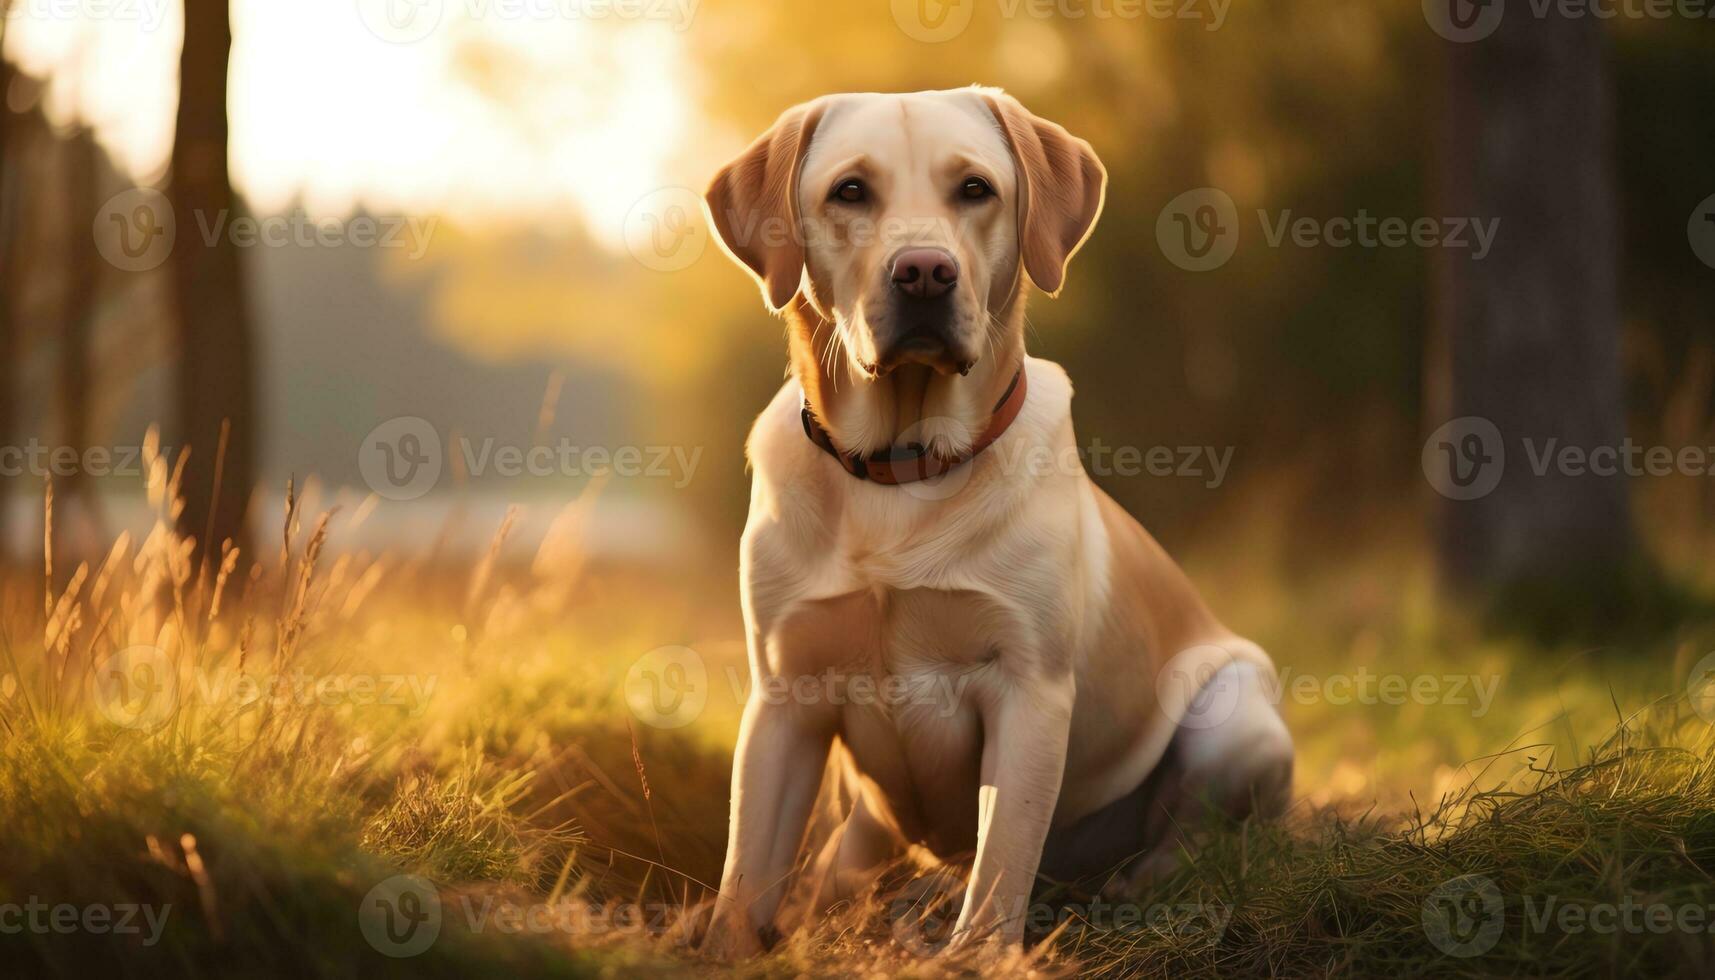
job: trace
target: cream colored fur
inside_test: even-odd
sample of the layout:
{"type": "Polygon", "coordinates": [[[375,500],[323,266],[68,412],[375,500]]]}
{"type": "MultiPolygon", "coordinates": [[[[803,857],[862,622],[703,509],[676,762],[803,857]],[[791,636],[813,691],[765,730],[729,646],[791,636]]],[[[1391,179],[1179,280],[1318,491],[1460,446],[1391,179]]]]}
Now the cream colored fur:
{"type": "MultiPolygon", "coordinates": [[[[1105,179],[1092,149],[995,90],[834,96],[795,109],[714,181],[709,198],[712,219],[729,251],[756,274],[788,319],[793,375],[758,418],[748,443],[754,485],[741,550],[742,597],[753,684],[735,758],[729,852],[705,948],[729,957],[756,951],[786,889],[831,748],[844,745],[857,804],[827,856],[821,902],[851,895],[879,865],[913,842],[947,858],[975,852],[954,942],[1017,943],[1046,843],[1133,793],[1172,759],[1182,793],[1159,808],[1183,808],[1185,793],[1225,798],[1283,793],[1292,744],[1257,679],[1273,676],[1268,656],[1218,623],[1172,560],[1076,463],[1071,381],[1057,364],[1025,356],[1023,313],[1031,282],[1059,291],[1071,257],[1095,223],[1105,179]],[[887,336],[886,262],[904,245],[946,247],[961,264],[954,320],[978,361],[968,376],[914,364],[874,377],[877,338],[887,336]],[[913,441],[950,455],[966,448],[1014,371],[1028,372],[1028,400],[1016,421],[988,451],[936,481],[892,487],[856,480],[803,436],[799,410],[807,399],[841,448],[867,452],[913,441]],[[874,236],[847,235],[855,215],[829,203],[829,188],[851,172],[864,175],[874,236]],[[1228,717],[1210,725],[1186,711],[1212,678],[1240,678],[1228,717]],[[770,699],[760,692],[801,677],[836,677],[847,693],[770,699]],[[782,219],[803,234],[796,243],[759,242],[742,227],[760,216],[782,219]],[[973,204],[956,196],[959,182],[975,172],[994,186],[995,200],[973,204]],[[906,697],[858,698],[858,678],[892,679],[906,697]]],[[[1054,853],[1079,855],[1080,841],[1058,841],[1054,853]]],[[[1162,850],[1139,827],[1138,851],[1162,850]]]]}

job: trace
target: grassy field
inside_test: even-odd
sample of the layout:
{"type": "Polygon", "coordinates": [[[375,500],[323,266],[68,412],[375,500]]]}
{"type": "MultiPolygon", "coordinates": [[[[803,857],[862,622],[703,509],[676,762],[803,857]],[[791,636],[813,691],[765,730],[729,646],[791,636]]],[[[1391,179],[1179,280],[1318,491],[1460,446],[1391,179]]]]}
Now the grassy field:
{"type": "MultiPolygon", "coordinates": [[[[0,973],[128,976],[716,973],[683,942],[720,871],[730,753],[743,687],[743,652],[730,585],[581,568],[578,506],[570,507],[528,568],[488,561],[457,571],[338,550],[339,532],[363,514],[289,514],[248,575],[196,571],[165,522],[144,540],[120,539],[104,561],[6,578],[0,598],[0,973]]],[[[1628,648],[1544,649],[1494,638],[1439,605],[1426,567],[1387,560],[1289,580],[1254,554],[1241,563],[1212,550],[1189,564],[1230,620],[1270,648],[1282,670],[1282,707],[1300,745],[1294,810],[1283,823],[1207,829],[1179,872],[1140,895],[1101,899],[1060,886],[1043,889],[1031,952],[1000,967],[1049,975],[1624,975],[1708,975],[1715,966],[1715,689],[1687,683],[1715,641],[1715,628],[1697,623],[1628,648]]],[[[939,975],[997,967],[994,962],[933,956],[945,924],[933,882],[904,865],[871,898],[786,937],[744,974],[939,975]]],[[[171,482],[160,465],[150,488],[165,517],[171,482]]]]}

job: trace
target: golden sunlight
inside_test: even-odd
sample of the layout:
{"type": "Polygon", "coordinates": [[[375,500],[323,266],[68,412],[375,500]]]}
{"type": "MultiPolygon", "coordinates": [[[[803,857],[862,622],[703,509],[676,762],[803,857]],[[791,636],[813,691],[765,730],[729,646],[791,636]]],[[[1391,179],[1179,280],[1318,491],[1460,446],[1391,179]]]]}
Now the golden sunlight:
{"type": "MultiPolygon", "coordinates": [[[[625,214],[640,197],[683,176],[672,171],[687,131],[683,39],[670,21],[611,22],[533,14],[531,6],[392,0],[384,7],[346,0],[234,0],[230,110],[233,180],[254,211],[268,214],[299,204],[312,216],[346,214],[361,205],[373,211],[433,212],[479,224],[484,219],[580,217],[603,246],[621,247],[625,214]],[[426,31],[400,31],[413,15],[426,31]]],[[[6,44],[26,72],[50,78],[45,109],[56,126],[93,125],[100,140],[135,178],[150,183],[163,175],[172,140],[183,13],[170,0],[135,0],[105,19],[63,17],[54,5],[24,3],[15,14],[6,44]]]]}

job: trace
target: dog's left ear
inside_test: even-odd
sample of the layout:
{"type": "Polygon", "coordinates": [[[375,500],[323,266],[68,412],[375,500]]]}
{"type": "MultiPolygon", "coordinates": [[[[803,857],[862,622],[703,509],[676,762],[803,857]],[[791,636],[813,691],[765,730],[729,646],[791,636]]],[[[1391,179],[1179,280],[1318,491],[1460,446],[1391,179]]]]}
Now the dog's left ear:
{"type": "Polygon", "coordinates": [[[1010,144],[1020,184],[1020,246],[1025,270],[1037,287],[1053,296],[1063,288],[1066,266],[1092,232],[1103,206],[1107,179],[1106,170],[1087,141],[1072,136],[1062,126],[1031,114],[1014,98],[999,90],[978,90],[1010,144]]]}
{"type": "Polygon", "coordinates": [[[797,196],[799,169],[824,111],[824,99],[788,109],[775,124],[736,159],[717,172],[704,196],[711,221],[728,253],[758,277],[769,310],[777,313],[786,307],[798,291],[804,265],[804,246],[797,196]]]}

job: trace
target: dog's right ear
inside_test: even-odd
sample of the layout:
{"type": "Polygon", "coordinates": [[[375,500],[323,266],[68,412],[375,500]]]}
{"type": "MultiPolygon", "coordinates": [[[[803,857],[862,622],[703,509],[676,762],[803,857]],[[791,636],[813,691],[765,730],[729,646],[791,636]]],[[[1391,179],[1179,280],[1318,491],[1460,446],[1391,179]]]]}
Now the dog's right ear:
{"type": "Polygon", "coordinates": [[[777,313],[786,307],[799,290],[804,264],[803,236],[797,199],[799,169],[825,108],[824,99],[791,108],[744,152],[715,175],[705,195],[710,220],[726,251],[758,278],[769,310],[777,313]]]}

